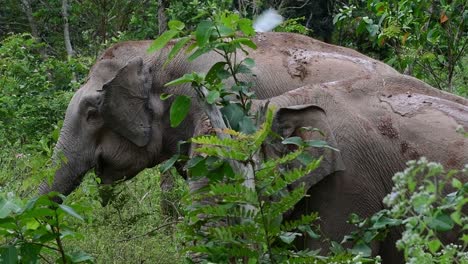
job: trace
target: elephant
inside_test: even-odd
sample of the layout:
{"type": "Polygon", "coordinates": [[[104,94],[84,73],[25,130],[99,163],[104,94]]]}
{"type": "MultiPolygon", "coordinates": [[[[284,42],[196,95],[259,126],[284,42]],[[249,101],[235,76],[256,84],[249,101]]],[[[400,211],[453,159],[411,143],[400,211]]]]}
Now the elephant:
{"type": "MultiPolygon", "coordinates": [[[[273,127],[278,134],[284,137],[295,136],[314,137],[299,128],[306,126],[316,127],[324,131],[327,141],[341,152],[330,152],[315,150],[314,154],[323,156],[322,165],[312,175],[300,180],[307,185],[309,195],[292,210],[291,217],[317,210],[323,220],[322,229],[331,238],[337,240],[353,228],[345,223],[349,213],[355,212],[365,217],[383,208],[382,199],[391,189],[393,174],[404,169],[406,161],[422,156],[440,162],[448,168],[460,168],[467,163],[467,140],[455,131],[458,124],[468,129],[468,103],[466,99],[440,91],[414,78],[399,73],[388,65],[365,56],[353,50],[324,43],[299,34],[270,32],[257,34],[253,39],[258,48],[250,51],[248,56],[256,61],[252,76],[242,76],[243,80],[252,82],[256,98],[254,106],[270,102],[278,107],[273,127]]],[[[194,102],[186,119],[176,128],[170,127],[169,110],[172,99],[164,100],[160,98],[161,93],[182,94],[194,97],[196,92],[187,85],[164,87],[167,82],[191,72],[205,72],[222,57],[211,51],[192,62],[187,61],[187,54],[181,52],[168,65],[164,64],[173,42],[167,47],[150,55],[146,52],[152,41],[131,41],[117,44],[104,51],[90,71],[87,81],[74,95],[67,109],[63,126],[53,156],[63,155],[52,183],[44,182],[39,188],[40,194],[56,191],[68,196],[80,183],[84,174],[93,168],[104,184],[132,178],[145,168],[153,167],[177,153],[177,143],[200,133],[202,108],[194,102]]],[[[390,264],[398,254],[393,246],[388,246],[394,237],[380,245],[374,245],[373,252],[380,255],[390,264]]],[[[304,247],[315,247],[314,241],[304,241],[304,247]]],[[[275,148],[266,146],[267,152],[277,155],[275,148]]],[[[239,53],[237,58],[242,59],[246,55],[239,53]]],[[[189,153],[189,147],[181,152],[189,153]]]]}

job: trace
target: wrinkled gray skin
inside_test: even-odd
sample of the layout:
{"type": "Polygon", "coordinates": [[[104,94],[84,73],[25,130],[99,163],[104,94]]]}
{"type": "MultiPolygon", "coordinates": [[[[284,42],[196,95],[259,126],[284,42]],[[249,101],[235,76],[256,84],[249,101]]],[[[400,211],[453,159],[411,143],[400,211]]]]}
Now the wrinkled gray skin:
{"type": "MultiPolygon", "coordinates": [[[[467,103],[465,99],[439,91],[413,78],[401,75],[388,66],[349,49],[326,44],[304,36],[286,33],[265,33],[256,35],[257,49],[248,55],[257,62],[252,80],[258,100],[256,106],[263,104],[269,97],[278,107],[274,127],[282,136],[316,137],[298,130],[304,126],[317,127],[326,132],[326,141],[342,150],[338,153],[312,149],[312,154],[324,156],[324,161],[318,170],[303,180],[309,188],[310,197],[300,202],[292,212],[291,218],[310,211],[318,211],[322,219],[321,225],[325,234],[338,241],[352,228],[344,222],[352,211],[365,217],[383,208],[382,199],[392,188],[391,176],[396,172],[403,170],[406,161],[423,156],[442,163],[448,168],[460,168],[467,163],[466,140],[454,131],[458,123],[468,129],[467,103]]],[[[84,174],[93,168],[104,184],[131,178],[145,168],[154,166],[176,153],[177,142],[203,132],[200,123],[202,112],[194,103],[188,117],[177,129],[169,126],[168,110],[171,102],[158,99],[161,93],[169,93],[194,95],[189,86],[165,88],[164,84],[186,73],[207,71],[210,66],[221,60],[216,54],[208,54],[189,64],[181,54],[166,67],[162,67],[169,48],[154,54],[146,54],[150,41],[120,43],[106,50],[91,70],[88,81],[77,91],[69,104],[55,154],[62,153],[67,159],[57,171],[52,186],[41,185],[40,194],[54,190],[67,195],[79,185],[84,174]]],[[[373,251],[382,255],[387,263],[395,263],[398,256],[393,246],[387,244],[393,237],[381,245],[375,244],[373,251]]],[[[280,146],[265,146],[268,155],[279,155],[288,149],[280,146]]],[[[312,241],[303,241],[306,247],[318,246],[312,241]]]]}

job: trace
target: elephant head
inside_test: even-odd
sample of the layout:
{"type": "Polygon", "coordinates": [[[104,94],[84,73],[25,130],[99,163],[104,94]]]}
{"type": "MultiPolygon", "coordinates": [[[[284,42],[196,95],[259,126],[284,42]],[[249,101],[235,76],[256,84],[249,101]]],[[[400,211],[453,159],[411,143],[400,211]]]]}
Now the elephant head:
{"type": "Polygon", "coordinates": [[[161,139],[160,126],[155,126],[161,119],[161,100],[152,100],[150,93],[151,82],[142,58],[136,57],[126,63],[115,60],[102,59],[93,67],[87,81],[74,95],[68,107],[62,129],[54,153],[54,159],[58,166],[52,185],[45,182],[40,187],[41,194],[56,190],[66,196],[79,185],[85,173],[95,167],[96,174],[102,179],[102,183],[111,183],[118,180],[129,179],[145,168],[156,165],[161,149],[161,139]]]}

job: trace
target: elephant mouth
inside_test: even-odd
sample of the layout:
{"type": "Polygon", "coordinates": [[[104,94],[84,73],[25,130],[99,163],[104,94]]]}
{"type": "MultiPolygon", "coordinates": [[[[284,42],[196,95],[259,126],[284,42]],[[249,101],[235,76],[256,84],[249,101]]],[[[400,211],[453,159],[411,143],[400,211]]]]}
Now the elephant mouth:
{"type": "Polygon", "coordinates": [[[109,184],[123,181],[128,180],[132,178],[138,174],[138,172],[133,172],[136,171],[129,168],[115,168],[107,165],[105,161],[102,159],[98,159],[94,168],[95,175],[99,178],[101,179],[101,183],[104,184],[109,184]]]}

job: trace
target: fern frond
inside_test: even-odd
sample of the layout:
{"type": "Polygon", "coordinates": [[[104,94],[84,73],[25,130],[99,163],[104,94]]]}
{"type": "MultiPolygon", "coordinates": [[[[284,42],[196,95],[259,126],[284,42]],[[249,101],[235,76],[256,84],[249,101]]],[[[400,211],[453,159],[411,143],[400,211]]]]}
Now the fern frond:
{"type": "Polygon", "coordinates": [[[252,138],[254,139],[253,142],[253,146],[252,151],[255,151],[260,148],[260,147],[270,133],[271,132],[271,128],[273,121],[273,112],[272,108],[268,108],[265,123],[262,124],[260,128],[257,132],[253,134],[252,138]]]}
{"type": "Polygon", "coordinates": [[[219,146],[230,147],[239,145],[239,143],[237,140],[230,138],[224,138],[222,139],[212,135],[204,135],[202,136],[198,136],[191,139],[191,142],[194,143],[201,145],[206,145],[219,146]]]}
{"type": "Polygon", "coordinates": [[[249,157],[249,155],[239,151],[240,150],[234,149],[229,149],[213,146],[207,147],[209,146],[205,147],[200,147],[195,149],[196,152],[199,153],[208,155],[213,156],[221,157],[222,158],[235,160],[242,161],[246,161],[249,157]]]}
{"type": "Polygon", "coordinates": [[[243,185],[237,184],[230,184],[221,183],[210,186],[210,194],[219,198],[223,202],[238,202],[247,203],[255,205],[259,204],[258,203],[258,198],[257,193],[253,190],[243,185]]]}
{"type": "Polygon", "coordinates": [[[318,213],[316,212],[314,212],[308,215],[302,215],[300,219],[286,222],[282,225],[281,226],[281,230],[284,231],[289,231],[297,229],[300,226],[305,225],[309,225],[313,222],[319,219],[318,213]]]}
{"type": "Polygon", "coordinates": [[[288,184],[290,184],[294,182],[304,176],[309,174],[313,171],[319,166],[322,159],[322,157],[319,158],[314,160],[310,163],[304,167],[305,166],[303,166],[289,170],[287,170],[283,172],[283,176],[285,180],[288,184]]]}
{"type": "Polygon", "coordinates": [[[287,211],[291,209],[303,198],[305,194],[305,190],[304,185],[300,185],[302,186],[298,187],[289,193],[285,196],[279,198],[279,201],[266,204],[265,208],[267,213],[270,217],[278,217],[282,215],[287,211]]]}
{"type": "Polygon", "coordinates": [[[279,158],[271,159],[264,162],[262,167],[256,171],[256,175],[261,178],[268,176],[272,169],[276,169],[277,168],[281,165],[288,163],[296,159],[302,152],[303,154],[303,148],[300,148],[297,150],[289,153],[279,158]]]}

